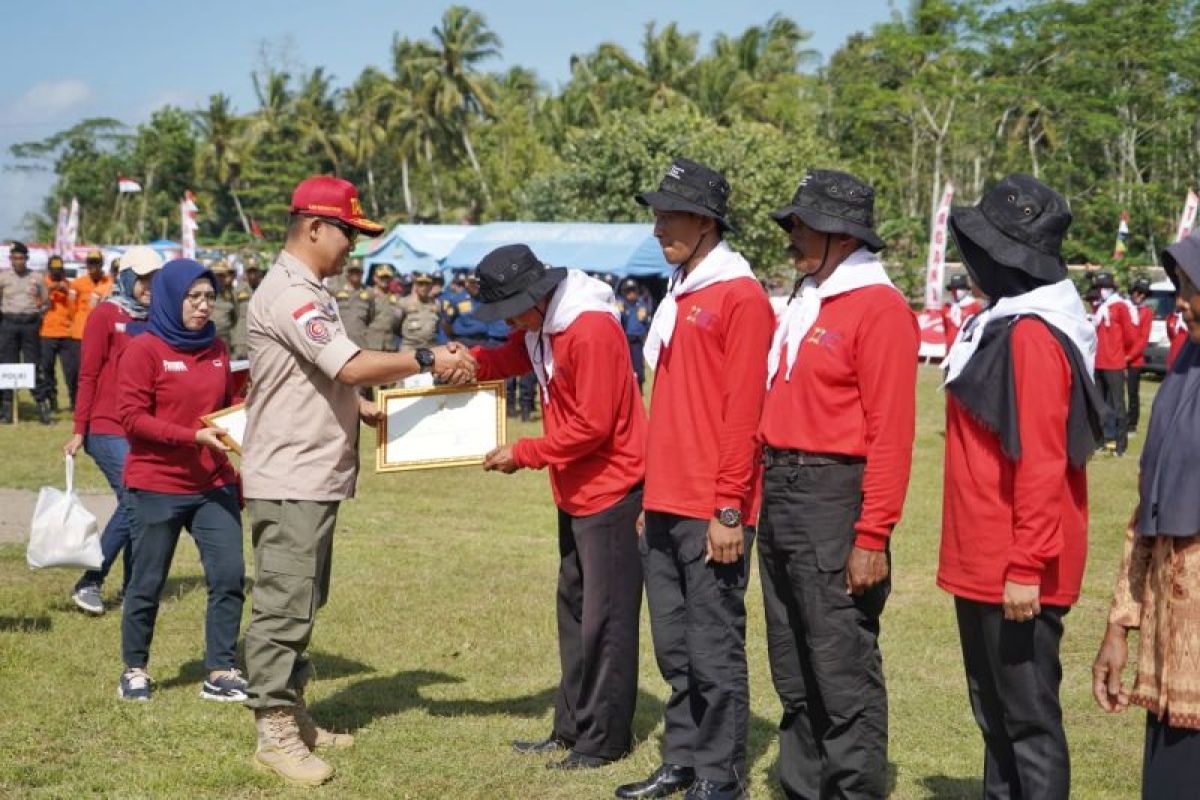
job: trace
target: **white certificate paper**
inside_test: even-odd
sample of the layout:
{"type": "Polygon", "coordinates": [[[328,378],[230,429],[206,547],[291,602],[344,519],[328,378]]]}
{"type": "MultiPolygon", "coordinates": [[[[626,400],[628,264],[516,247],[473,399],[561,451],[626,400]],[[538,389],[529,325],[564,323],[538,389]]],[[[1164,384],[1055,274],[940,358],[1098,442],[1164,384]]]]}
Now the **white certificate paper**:
{"type": "Polygon", "coordinates": [[[381,393],[379,401],[384,417],[379,429],[378,471],[386,471],[482,464],[486,454],[504,442],[505,396],[503,381],[464,387],[440,387],[388,390],[381,393]]]}

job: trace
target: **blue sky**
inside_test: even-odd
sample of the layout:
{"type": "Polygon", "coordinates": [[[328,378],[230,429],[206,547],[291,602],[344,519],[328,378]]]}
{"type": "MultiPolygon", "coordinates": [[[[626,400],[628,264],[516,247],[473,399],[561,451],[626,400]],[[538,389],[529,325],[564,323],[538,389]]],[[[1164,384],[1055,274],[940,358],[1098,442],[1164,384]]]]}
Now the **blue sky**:
{"type": "MultiPolygon", "coordinates": [[[[6,171],[11,143],[40,139],[89,116],[112,116],[134,125],[168,102],[191,110],[213,93],[226,92],[241,112],[255,107],[249,75],[265,58],[303,70],[322,65],[344,86],[368,63],[386,67],[392,36],[426,37],[449,3],[372,0],[316,3],[254,0],[185,3],[144,0],[41,0],[22,4],[20,13],[7,15],[3,51],[4,77],[0,84],[0,240],[16,234],[24,212],[39,206],[52,177],[6,171]]],[[[867,29],[894,13],[897,0],[859,0],[779,2],[696,0],[553,2],[549,0],[478,0],[465,4],[483,13],[503,42],[502,58],[488,66],[498,69],[517,63],[534,69],[542,80],[555,87],[568,78],[570,55],[591,50],[602,41],[614,41],[636,52],[646,21],[677,21],[685,31],[699,32],[705,49],[716,33],[735,33],[784,11],[813,35],[809,45],[827,57],[853,32],[867,29]]]]}

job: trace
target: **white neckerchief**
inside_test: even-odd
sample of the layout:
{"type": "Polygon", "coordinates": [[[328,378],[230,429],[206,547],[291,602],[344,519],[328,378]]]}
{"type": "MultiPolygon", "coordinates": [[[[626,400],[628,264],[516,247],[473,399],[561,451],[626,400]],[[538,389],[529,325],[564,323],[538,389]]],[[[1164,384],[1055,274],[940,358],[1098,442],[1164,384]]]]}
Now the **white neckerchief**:
{"type": "Polygon", "coordinates": [[[1187,323],[1179,312],[1175,312],[1173,315],[1175,319],[1172,332],[1179,333],[1186,333],[1188,329],[1187,323]]]}
{"type": "Polygon", "coordinates": [[[963,297],[951,303],[948,312],[951,320],[956,327],[961,327],[963,320],[963,310],[975,301],[974,297],[969,291],[964,293],[963,297]]]}
{"type": "Polygon", "coordinates": [[[1096,332],[1088,320],[1074,283],[1068,278],[1056,283],[1043,286],[1021,295],[1000,298],[970,320],[959,334],[946,359],[946,384],[952,381],[960,374],[976,351],[987,324],[994,319],[1028,315],[1036,316],[1069,338],[1077,348],[1084,359],[1089,375],[1093,375],[1096,351],[1096,332]]]}
{"type": "Polygon", "coordinates": [[[793,298],[779,316],[768,357],[767,382],[769,387],[776,374],[786,344],[786,363],[785,380],[790,381],[800,345],[819,315],[822,299],[874,285],[884,285],[894,288],[877,256],[865,247],[861,247],[844,260],[820,286],[812,276],[803,279],[798,296],[793,298]]]}
{"type": "Polygon", "coordinates": [[[548,385],[554,374],[553,354],[550,337],[563,332],[583,313],[591,311],[603,311],[609,313],[620,326],[620,317],[612,289],[607,283],[589,276],[579,270],[571,269],[556,289],[547,309],[540,332],[528,331],[525,335],[525,344],[538,381],[542,390],[544,402],[549,403],[548,385]]]}
{"type": "Polygon", "coordinates": [[[1116,304],[1125,302],[1115,290],[1100,303],[1094,314],[1094,323],[1097,327],[1102,324],[1106,327],[1111,325],[1110,307],[1116,304]]]}
{"type": "Polygon", "coordinates": [[[655,313],[643,350],[644,359],[653,370],[656,366],[662,348],[670,345],[677,319],[677,297],[693,292],[714,284],[744,277],[756,279],[751,267],[744,257],[732,250],[726,242],[722,241],[688,274],[674,281],[655,313]]]}

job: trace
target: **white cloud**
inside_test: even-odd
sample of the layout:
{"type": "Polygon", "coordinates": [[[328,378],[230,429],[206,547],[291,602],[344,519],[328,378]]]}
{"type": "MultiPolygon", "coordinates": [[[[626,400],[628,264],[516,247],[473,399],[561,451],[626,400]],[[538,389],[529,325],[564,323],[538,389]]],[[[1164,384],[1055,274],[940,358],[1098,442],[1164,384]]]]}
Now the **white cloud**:
{"type": "Polygon", "coordinates": [[[95,99],[94,92],[88,84],[80,80],[67,80],[37,83],[14,101],[4,113],[6,123],[12,125],[20,124],[25,125],[55,122],[77,113],[95,99]]]}

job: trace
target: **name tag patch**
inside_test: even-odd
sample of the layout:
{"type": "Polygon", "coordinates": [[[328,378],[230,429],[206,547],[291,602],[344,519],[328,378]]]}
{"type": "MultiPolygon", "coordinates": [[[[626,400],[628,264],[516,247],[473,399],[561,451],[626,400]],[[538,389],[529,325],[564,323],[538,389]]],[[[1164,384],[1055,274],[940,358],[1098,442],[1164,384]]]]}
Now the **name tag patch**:
{"type": "Polygon", "coordinates": [[[182,361],[163,360],[162,365],[164,371],[179,373],[188,371],[186,363],[182,361]]]}

